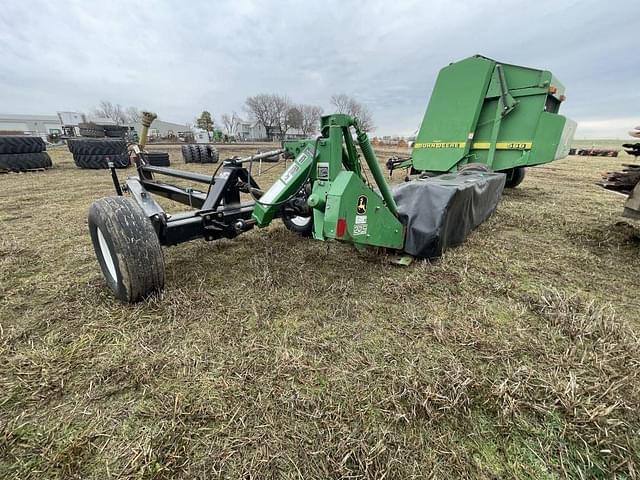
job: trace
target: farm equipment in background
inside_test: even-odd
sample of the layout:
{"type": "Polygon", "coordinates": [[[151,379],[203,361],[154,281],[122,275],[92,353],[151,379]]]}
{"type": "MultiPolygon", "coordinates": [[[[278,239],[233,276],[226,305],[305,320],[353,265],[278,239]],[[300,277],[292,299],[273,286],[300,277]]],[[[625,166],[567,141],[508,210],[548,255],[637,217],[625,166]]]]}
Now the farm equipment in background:
{"type": "Polygon", "coordinates": [[[506,173],[506,187],[516,187],[524,179],[526,167],[543,164],[566,157],[576,128],[576,122],[558,114],[561,103],[566,99],[564,86],[551,72],[502,63],[477,55],[446,66],[440,71],[410,158],[392,158],[387,163],[388,169],[407,168],[411,174],[435,175],[457,171],[470,164],[481,164],[493,171],[506,173]]]}
{"type": "Polygon", "coordinates": [[[320,134],[316,139],[283,142],[283,148],[241,159],[233,158],[221,161],[212,176],[150,165],[144,155],[144,140],[155,115],[144,113],[140,144],[130,149],[138,171],[121,185],[114,167],[111,172],[117,196],[100,199],[91,206],[88,223],[95,252],[107,284],[122,302],[135,302],[164,287],[164,262],[161,246],[170,246],[200,238],[210,241],[222,238],[233,238],[256,227],[266,227],[279,217],[289,231],[318,240],[335,240],[351,244],[359,250],[374,249],[391,253],[390,260],[407,266],[413,258],[437,258],[448,248],[462,243],[469,233],[496,210],[508,175],[490,171],[493,166],[510,173],[525,165],[544,163],[565,156],[575,123],[556,114],[564,90],[550,73],[499,64],[479,56],[460,62],[466,66],[451,77],[441,73],[419,137],[420,143],[406,167],[428,174],[390,189],[368,138],[356,119],[340,113],[321,117],[320,134]],[[282,154],[294,160],[269,189],[262,191],[252,174],[253,162],[282,154]],[[156,194],[189,206],[192,210],[169,215],[152,196],[156,194]],[[161,181],[159,177],[171,177],[202,184],[202,189],[185,188],[161,181]],[[457,78],[457,86],[443,93],[441,83],[457,78]],[[537,72],[538,84],[530,85],[530,72],[537,72]],[[473,144],[475,134],[484,145],[473,144]],[[480,76],[474,82],[466,77],[480,76]],[[463,131],[465,140],[457,141],[463,131]]]}
{"type": "MultiPolygon", "coordinates": [[[[624,206],[623,216],[635,219],[640,219],[640,164],[623,164],[624,169],[620,172],[608,172],[604,175],[602,180],[595,183],[608,190],[623,194],[628,196],[624,206]]],[[[631,144],[631,143],[621,145],[629,155],[633,155],[636,161],[640,153],[640,143],[631,144]]],[[[640,138],[640,126],[629,132],[629,136],[640,138]]]]}
{"type": "Polygon", "coordinates": [[[618,157],[619,151],[618,149],[614,149],[602,148],[590,147],[592,148],[571,148],[569,151],[569,155],[586,156],[595,156],[614,157],[618,157]]]}

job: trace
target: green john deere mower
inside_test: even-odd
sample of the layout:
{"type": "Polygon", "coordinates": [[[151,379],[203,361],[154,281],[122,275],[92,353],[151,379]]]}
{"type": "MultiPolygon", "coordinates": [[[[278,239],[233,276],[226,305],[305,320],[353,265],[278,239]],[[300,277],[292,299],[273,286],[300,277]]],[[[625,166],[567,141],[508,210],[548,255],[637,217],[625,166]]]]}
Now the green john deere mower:
{"type": "Polygon", "coordinates": [[[290,231],[319,240],[333,240],[351,243],[359,250],[374,247],[391,253],[390,259],[406,265],[414,258],[439,257],[446,248],[462,243],[470,231],[491,215],[497,207],[505,185],[522,167],[549,162],[567,154],[575,123],[557,114],[565,89],[549,72],[507,65],[477,55],[445,67],[440,73],[411,157],[388,161],[389,168],[405,168],[415,176],[391,190],[366,134],[356,119],[339,113],[321,118],[320,135],[313,139],[283,143],[283,148],[242,159],[234,158],[224,161],[212,176],[149,165],[145,160],[144,140],[155,115],[145,112],[140,144],[130,150],[138,172],[121,184],[113,167],[111,171],[117,196],[100,199],[90,207],[89,228],[96,254],[107,284],[121,301],[133,302],[164,288],[164,265],[162,248],[199,238],[209,241],[235,237],[255,227],[265,227],[279,217],[290,231]],[[270,189],[262,190],[251,173],[253,161],[284,153],[293,161],[270,189]],[[167,214],[152,196],[159,195],[192,207],[187,213],[167,214]],[[171,177],[202,184],[202,189],[182,188],[157,178],[171,177]]]}

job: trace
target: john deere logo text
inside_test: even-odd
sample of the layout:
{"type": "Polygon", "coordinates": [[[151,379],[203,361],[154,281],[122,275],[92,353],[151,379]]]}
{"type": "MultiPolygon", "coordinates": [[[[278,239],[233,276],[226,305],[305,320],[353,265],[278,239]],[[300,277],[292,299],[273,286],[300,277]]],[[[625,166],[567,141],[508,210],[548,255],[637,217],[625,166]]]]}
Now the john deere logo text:
{"type": "Polygon", "coordinates": [[[465,148],[465,142],[431,142],[429,143],[416,143],[413,147],[417,149],[436,148],[465,148]]]}
{"type": "Polygon", "coordinates": [[[367,209],[367,204],[368,200],[366,195],[362,195],[358,197],[357,209],[357,213],[361,215],[366,213],[367,209]]]}

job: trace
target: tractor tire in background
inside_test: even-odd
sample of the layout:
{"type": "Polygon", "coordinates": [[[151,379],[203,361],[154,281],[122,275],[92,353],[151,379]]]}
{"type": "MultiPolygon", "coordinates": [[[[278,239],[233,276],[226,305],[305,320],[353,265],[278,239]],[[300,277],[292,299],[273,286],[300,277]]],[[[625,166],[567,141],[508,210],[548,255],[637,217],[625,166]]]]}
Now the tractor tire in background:
{"type": "Polygon", "coordinates": [[[181,149],[183,160],[184,158],[185,163],[190,163],[194,162],[192,152],[190,148],[190,145],[182,145],[181,149]]]}
{"type": "Polygon", "coordinates": [[[193,164],[194,163],[201,163],[200,152],[200,151],[197,145],[190,145],[188,146],[191,156],[193,164]]]}
{"type": "Polygon", "coordinates": [[[76,155],[102,155],[127,154],[127,144],[124,140],[118,139],[68,139],[67,144],[70,152],[76,155]]]}
{"type": "Polygon", "coordinates": [[[11,171],[15,172],[39,169],[52,168],[52,162],[47,152],[36,152],[34,153],[14,153],[0,154],[0,171],[11,171]]]}
{"type": "Polygon", "coordinates": [[[210,163],[217,163],[219,160],[219,154],[218,149],[211,145],[207,145],[206,147],[207,153],[208,158],[210,159],[210,163]]]}
{"type": "Polygon", "coordinates": [[[106,137],[113,138],[123,138],[125,133],[125,128],[121,126],[117,125],[103,125],[102,127],[104,131],[106,137]]]}
{"type": "Polygon", "coordinates": [[[95,123],[90,122],[88,123],[81,123],[78,125],[79,131],[80,136],[85,137],[96,138],[100,138],[105,136],[105,132],[104,128],[95,124],[95,123]]]}
{"type": "Polygon", "coordinates": [[[170,166],[169,154],[165,152],[154,151],[150,151],[144,155],[145,159],[149,165],[158,166],[162,166],[166,167],[170,166]]]}
{"type": "Polygon", "coordinates": [[[526,172],[525,167],[518,167],[500,172],[506,174],[505,188],[514,188],[521,184],[525,177],[526,172]]]}
{"type": "Polygon", "coordinates": [[[181,147],[183,159],[184,159],[185,163],[216,163],[219,159],[219,152],[214,146],[206,145],[191,144],[189,145],[184,145],[181,147]]]}
{"type": "Polygon", "coordinates": [[[108,286],[119,300],[125,303],[132,303],[141,300],[155,292],[159,292],[164,288],[165,278],[165,269],[163,255],[160,243],[153,225],[138,205],[133,200],[123,197],[118,196],[103,198],[93,203],[89,211],[88,223],[93,246],[104,277],[108,286]]]}
{"type": "Polygon", "coordinates": [[[90,155],[74,154],[73,156],[76,166],[83,169],[105,169],[109,168],[108,163],[113,161],[115,168],[127,168],[130,164],[130,160],[128,154],[123,154],[90,155]]]}
{"type": "Polygon", "coordinates": [[[41,137],[23,136],[0,136],[0,154],[16,154],[37,153],[42,152],[47,148],[44,141],[41,137]]]}

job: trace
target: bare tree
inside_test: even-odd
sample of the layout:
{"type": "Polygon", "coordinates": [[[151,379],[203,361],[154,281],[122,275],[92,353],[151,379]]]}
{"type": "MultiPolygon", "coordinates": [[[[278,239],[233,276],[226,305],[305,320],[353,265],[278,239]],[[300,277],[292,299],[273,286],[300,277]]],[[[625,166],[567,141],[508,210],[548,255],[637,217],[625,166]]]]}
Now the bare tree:
{"type": "Polygon", "coordinates": [[[272,137],[277,133],[283,138],[291,127],[289,111],[292,109],[292,102],[288,97],[275,94],[259,94],[248,98],[245,100],[245,110],[252,115],[254,119],[264,126],[268,136],[272,137]]]}
{"type": "Polygon", "coordinates": [[[310,136],[315,134],[318,130],[320,119],[323,113],[323,109],[319,106],[303,104],[297,106],[301,114],[301,124],[300,128],[305,136],[310,136]]]}
{"type": "Polygon", "coordinates": [[[241,122],[240,118],[235,111],[230,115],[225,113],[221,117],[222,123],[225,130],[228,135],[233,136],[237,135],[238,131],[240,127],[241,122]]]}
{"type": "Polygon", "coordinates": [[[290,108],[287,114],[287,123],[291,129],[292,128],[301,129],[303,121],[301,107],[297,105],[290,108]]]}
{"type": "Polygon", "coordinates": [[[292,118],[290,114],[292,107],[292,102],[287,96],[272,95],[272,103],[277,126],[280,134],[280,138],[284,139],[289,129],[292,127],[291,122],[295,120],[295,114],[292,118]]]}
{"type": "Polygon", "coordinates": [[[330,102],[336,109],[337,113],[342,113],[347,114],[355,118],[357,118],[362,129],[366,131],[371,131],[375,129],[372,116],[368,108],[363,104],[351,97],[345,94],[336,94],[331,96],[330,102]]]}
{"type": "Polygon", "coordinates": [[[127,120],[125,112],[120,104],[114,104],[108,101],[103,100],[99,102],[99,106],[94,109],[94,112],[96,116],[107,118],[113,121],[118,125],[124,124],[127,120]]]}
{"type": "Polygon", "coordinates": [[[126,118],[128,123],[132,125],[136,125],[140,123],[141,121],[141,114],[138,108],[132,106],[127,108],[125,112],[126,118]]]}

